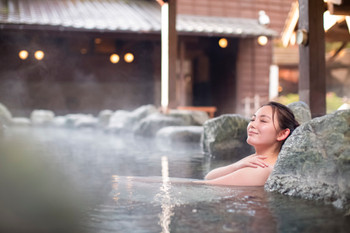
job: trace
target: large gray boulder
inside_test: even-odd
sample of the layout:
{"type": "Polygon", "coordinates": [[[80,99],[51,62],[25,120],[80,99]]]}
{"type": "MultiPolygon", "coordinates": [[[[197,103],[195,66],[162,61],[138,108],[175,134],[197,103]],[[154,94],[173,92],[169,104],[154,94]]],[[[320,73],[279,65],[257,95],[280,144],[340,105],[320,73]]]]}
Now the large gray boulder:
{"type": "Polygon", "coordinates": [[[135,135],[147,137],[155,137],[156,133],[161,129],[165,127],[172,126],[186,126],[190,125],[191,121],[187,117],[183,117],[180,115],[172,115],[157,113],[149,116],[143,119],[135,126],[134,131],[135,135]]]}
{"type": "Polygon", "coordinates": [[[332,204],[337,207],[345,208],[350,215],[350,114],[350,110],[344,110],[320,117],[303,124],[288,138],[283,147],[273,171],[265,185],[265,189],[269,191],[275,191],[287,195],[301,197],[306,199],[321,200],[332,204]]]}
{"type": "Polygon", "coordinates": [[[298,102],[294,102],[288,105],[287,105],[293,112],[297,121],[301,124],[309,121],[312,119],[311,114],[310,108],[309,107],[305,102],[299,101],[298,102]]]}
{"type": "Polygon", "coordinates": [[[151,115],[159,112],[155,106],[153,105],[145,105],[138,108],[131,112],[123,110],[119,110],[117,111],[110,117],[108,127],[107,125],[106,131],[116,133],[132,133],[137,124],[143,119],[151,115]]]}
{"type": "Polygon", "coordinates": [[[239,115],[235,114],[226,114],[220,116],[216,118],[211,119],[205,122],[203,126],[204,127],[203,136],[201,142],[203,152],[213,158],[223,159],[227,160],[236,161],[250,154],[254,153],[254,148],[246,143],[247,135],[247,130],[246,130],[249,120],[239,115]]]}
{"type": "Polygon", "coordinates": [[[179,143],[199,143],[203,132],[203,127],[201,126],[169,126],[161,129],[156,133],[156,139],[169,145],[179,143]]]}
{"type": "Polygon", "coordinates": [[[31,113],[30,118],[32,125],[37,126],[47,126],[52,125],[55,115],[53,111],[49,110],[43,110],[39,109],[37,110],[33,110],[31,113]]]}
{"type": "Polygon", "coordinates": [[[195,125],[202,126],[206,121],[210,119],[207,113],[202,111],[183,110],[173,109],[171,109],[168,115],[175,117],[179,117],[184,119],[189,125],[195,125]]]}

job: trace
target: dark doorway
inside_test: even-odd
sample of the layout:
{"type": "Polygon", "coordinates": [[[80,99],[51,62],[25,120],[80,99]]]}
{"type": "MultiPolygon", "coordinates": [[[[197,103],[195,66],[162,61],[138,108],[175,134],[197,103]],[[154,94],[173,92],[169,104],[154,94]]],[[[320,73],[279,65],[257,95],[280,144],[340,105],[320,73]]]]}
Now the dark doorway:
{"type": "Polygon", "coordinates": [[[207,44],[205,53],[201,56],[196,57],[193,62],[194,77],[193,88],[193,106],[216,106],[218,110],[217,114],[231,113],[235,111],[236,91],[236,68],[238,48],[238,39],[233,38],[227,39],[227,47],[223,48],[219,46],[219,40],[222,38],[211,38],[206,40],[206,44],[207,44]]]}

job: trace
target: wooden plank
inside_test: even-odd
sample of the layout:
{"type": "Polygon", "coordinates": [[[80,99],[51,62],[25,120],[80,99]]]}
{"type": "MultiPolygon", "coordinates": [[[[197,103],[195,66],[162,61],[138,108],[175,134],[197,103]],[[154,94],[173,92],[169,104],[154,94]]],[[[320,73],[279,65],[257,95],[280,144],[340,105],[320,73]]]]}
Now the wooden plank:
{"type": "Polygon", "coordinates": [[[177,42],[176,21],[176,0],[170,0],[168,1],[169,7],[169,108],[178,106],[177,105],[176,90],[176,71],[177,49],[177,42]]]}
{"type": "Polygon", "coordinates": [[[334,15],[350,15],[350,2],[348,1],[337,1],[339,2],[332,0],[334,1],[328,1],[327,4],[329,12],[334,15]]]}
{"type": "Polygon", "coordinates": [[[326,112],[326,103],[325,99],[326,95],[325,61],[325,44],[323,24],[323,18],[324,6],[323,1],[315,0],[299,0],[299,29],[305,29],[308,33],[308,43],[305,45],[299,45],[299,58],[300,56],[299,67],[300,74],[299,83],[299,96],[300,100],[308,104],[310,108],[313,117],[324,115],[326,112]]]}

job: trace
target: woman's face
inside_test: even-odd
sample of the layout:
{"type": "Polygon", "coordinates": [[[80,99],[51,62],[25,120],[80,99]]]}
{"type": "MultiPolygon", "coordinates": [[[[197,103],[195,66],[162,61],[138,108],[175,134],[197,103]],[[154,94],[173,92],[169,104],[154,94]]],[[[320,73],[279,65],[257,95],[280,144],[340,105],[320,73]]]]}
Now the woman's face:
{"type": "Polygon", "coordinates": [[[247,143],[253,146],[270,146],[278,142],[277,140],[278,132],[280,131],[276,113],[273,118],[273,111],[271,106],[263,106],[253,115],[249,124],[248,123],[247,132],[248,136],[247,143]]]}

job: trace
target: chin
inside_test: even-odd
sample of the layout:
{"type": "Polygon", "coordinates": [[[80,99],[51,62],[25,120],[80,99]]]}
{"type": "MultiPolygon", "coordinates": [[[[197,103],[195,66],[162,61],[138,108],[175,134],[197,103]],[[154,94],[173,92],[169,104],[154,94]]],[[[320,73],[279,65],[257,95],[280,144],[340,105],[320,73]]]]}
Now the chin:
{"type": "Polygon", "coordinates": [[[247,142],[249,145],[254,146],[254,144],[251,139],[247,138],[246,142],[247,142]]]}

